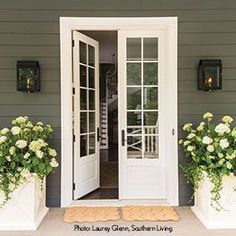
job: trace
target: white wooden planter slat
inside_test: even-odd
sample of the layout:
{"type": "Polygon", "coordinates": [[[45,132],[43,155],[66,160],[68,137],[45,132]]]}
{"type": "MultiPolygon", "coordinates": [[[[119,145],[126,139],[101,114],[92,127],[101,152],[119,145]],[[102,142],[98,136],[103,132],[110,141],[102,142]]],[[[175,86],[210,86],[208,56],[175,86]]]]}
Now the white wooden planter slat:
{"type": "Polygon", "coordinates": [[[232,175],[223,177],[223,188],[220,193],[221,197],[220,204],[225,210],[218,211],[211,206],[211,193],[212,185],[208,178],[204,177],[195,195],[195,203],[192,209],[194,213],[205,226],[206,228],[211,229],[217,229],[236,228],[236,193],[235,189],[236,185],[236,177],[232,175]]]}
{"type": "Polygon", "coordinates": [[[12,196],[8,203],[0,210],[0,230],[36,230],[46,215],[49,209],[45,206],[45,198],[46,194],[45,187],[45,179],[43,185],[42,184],[40,179],[35,175],[30,178],[28,182],[23,184],[23,185],[18,187],[12,194],[12,196]]]}

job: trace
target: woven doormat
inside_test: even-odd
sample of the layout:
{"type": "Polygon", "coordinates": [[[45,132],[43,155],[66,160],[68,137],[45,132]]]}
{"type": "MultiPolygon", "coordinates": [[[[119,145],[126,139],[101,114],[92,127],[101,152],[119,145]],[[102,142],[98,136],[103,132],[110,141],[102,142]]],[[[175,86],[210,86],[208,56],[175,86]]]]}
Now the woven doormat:
{"type": "Polygon", "coordinates": [[[137,221],[178,221],[179,217],[176,211],[173,207],[167,206],[127,206],[119,208],[115,207],[75,207],[67,208],[64,213],[63,217],[63,221],[67,223],[78,222],[85,222],[112,221],[116,220],[137,221]]]}
{"type": "Polygon", "coordinates": [[[78,222],[91,222],[104,221],[108,221],[119,220],[120,218],[119,209],[116,207],[72,207],[65,209],[65,211],[63,217],[63,221],[67,223],[78,222]]]}
{"type": "Polygon", "coordinates": [[[176,211],[173,207],[167,206],[126,206],[122,208],[122,216],[123,220],[130,221],[178,221],[179,217],[176,211]]]}

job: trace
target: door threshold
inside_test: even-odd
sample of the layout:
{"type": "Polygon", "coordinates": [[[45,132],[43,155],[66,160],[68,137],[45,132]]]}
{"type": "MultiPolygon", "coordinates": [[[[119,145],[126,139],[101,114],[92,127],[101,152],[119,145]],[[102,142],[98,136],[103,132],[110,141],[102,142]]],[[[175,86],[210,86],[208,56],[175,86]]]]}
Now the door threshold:
{"type": "Polygon", "coordinates": [[[172,205],[165,199],[161,199],[157,200],[153,199],[137,200],[131,199],[124,200],[114,199],[100,199],[96,200],[73,200],[69,207],[82,206],[98,206],[96,207],[103,206],[110,206],[117,207],[129,205],[169,205],[167,206],[172,205]]]}

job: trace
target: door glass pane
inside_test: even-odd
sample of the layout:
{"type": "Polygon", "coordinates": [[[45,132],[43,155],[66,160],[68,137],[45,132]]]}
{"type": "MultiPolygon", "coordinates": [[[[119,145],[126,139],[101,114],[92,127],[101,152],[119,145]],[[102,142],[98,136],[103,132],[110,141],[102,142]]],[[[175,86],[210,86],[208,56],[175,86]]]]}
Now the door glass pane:
{"type": "Polygon", "coordinates": [[[80,89],[80,110],[87,110],[87,90],[85,89],[80,89]]]}
{"type": "Polygon", "coordinates": [[[89,64],[90,66],[94,66],[95,64],[95,48],[89,45],[88,47],[89,55],[89,64]]]}
{"type": "Polygon", "coordinates": [[[89,110],[95,110],[95,91],[93,90],[89,90],[89,110]]]}
{"type": "Polygon", "coordinates": [[[143,71],[144,75],[143,75],[144,77],[143,79],[144,85],[158,85],[158,64],[156,63],[144,63],[143,67],[144,73],[143,71]]]}
{"type": "Polygon", "coordinates": [[[133,135],[140,136],[142,133],[142,127],[141,126],[139,127],[134,127],[136,128],[132,127],[133,128],[129,127],[127,129],[127,135],[130,136],[128,135],[133,135]]]}
{"type": "Polygon", "coordinates": [[[143,109],[158,109],[158,88],[156,87],[144,87],[143,90],[143,105],[144,105],[143,109]]]}
{"type": "Polygon", "coordinates": [[[128,136],[127,139],[127,152],[128,158],[142,159],[142,136],[128,136]]]}
{"type": "Polygon", "coordinates": [[[87,135],[81,135],[80,138],[80,157],[86,156],[87,154],[87,143],[88,139],[87,141],[87,135]]]}
{"type": "Polygon", "coordinates": [[[87,112],[80,112],[80,133],[87,133],[87,112]]]}
{"type": "Polygon", "coordinates": [[[154,126],[145,127],[144,130],[145,135],[149,135],[158,134],[158,124],[154,126]]]}
{"type": "Polygon", "coordinates": [[[145,136],[145,145],[144,158],[150,158],[148,159],[158,158],[158,136],[145,136]]]}
{"type": "Polygon", "coordinates": [[[140,112],[127,112],[127,125],[130,126],[140,126],[142,122],[142,113],[140,112]]]}
{"type": "Polygon", "coordinates": [[[128,38],[127,41],[127,60],[130,61],[137,61],[141,60],[141,38],[128,38]]]}
{"type": "Polygon", "coordinates": [[[81,65],[80,66],[80,86],[83,87],[87,87],[87,78],[86,67],[81,65]]]}
{"type": "Polygon", "coordinates": [[[127,75],[126,82],[126,94],[127,126],[127,133],[126,137],[127,141],[127,146],[128,158],[144,159],[145,158],[159,158],[158,153],[158,99],[158,38],[150,37],[152,38],[131,38],[127,39],[127,58],[126,71],[127,75]]]}
{"type": "Polygon", "coordinates": [[[141,88],[137,87],[129,87],[131,88],[127,88],[127,109],[134,110],[141,110],[141,88]]]}
{"type": "Polygon", "coordinates": [[[94,69],[93,68],[89,68],[89,88],[95,88],[94,71],[94,69]]]}
{"type": "Polygon", "coordinates": [[[158,38],[144,38],[143,41],[143,49],[144,47],[143,58],[144,56],[143,60],[147,61],[151,61],[159,59],[158,58],[158,38]]]}
{"type": "Polygon", "coordinates": [[[89,154],[94,154],[95,152],[95,144],[96,146],[95,138],[95,134],[90,134],[89,137],[89,154]]]}
{"type": "Polygon", "coordinates": [[[95,112],[89,112],[89,132],[95,132],[95,112]]]}
{"type": "Polygon", "coordinates": [[[144,112],[144,125],[149,126],[156,126],[157,122],[157,116],[158,118],[157,112],[144,112]]]}
{"type": "Polygon", "coordinates": [[[127,85],[141,85],[141,63],[127,63],[127,85]]]}
{"type": "Polygon", "coordinates": [[[80,41],[79,45],[80,47],[80,63],[87,64],[87,45],[84,43],[80,41]]]}

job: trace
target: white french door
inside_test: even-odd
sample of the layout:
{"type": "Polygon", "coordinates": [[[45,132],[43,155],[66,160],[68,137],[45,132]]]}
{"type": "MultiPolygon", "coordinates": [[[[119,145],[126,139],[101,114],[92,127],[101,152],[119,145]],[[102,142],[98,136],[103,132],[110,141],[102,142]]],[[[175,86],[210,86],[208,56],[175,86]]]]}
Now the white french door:
{"type": "Polygon", "coordinates": [[[99,187],[99,142],[98,138],[99,126],[99,61],[98,57],[99,49],[98,42],[76,31],[73,31],[73,38],[74,42],[73,53],[73,94],[73,112],[74,142],[74,178],[74,183],[73,198],[77,199],[85,195],[99,187]]]}
{"type": "Polygon", "coordinates": [[[166,181],[166,155],[165,134],[167,132],[165,123],[168,106],[167,98],[165,94],[166,85],[165,70],[165,35],[163,30],[152,30],[138,29],[136,30],[120,30],[118,34],[119,77],[118,82],[119,86],[119,116],[120,144],[119,148],[120,168],[120,179],[121,183],[120,196],[123,199],[167,199],[166,181]]]}

